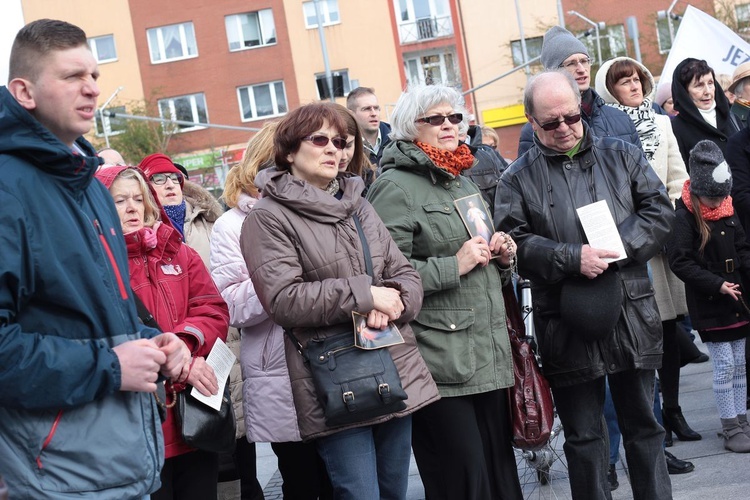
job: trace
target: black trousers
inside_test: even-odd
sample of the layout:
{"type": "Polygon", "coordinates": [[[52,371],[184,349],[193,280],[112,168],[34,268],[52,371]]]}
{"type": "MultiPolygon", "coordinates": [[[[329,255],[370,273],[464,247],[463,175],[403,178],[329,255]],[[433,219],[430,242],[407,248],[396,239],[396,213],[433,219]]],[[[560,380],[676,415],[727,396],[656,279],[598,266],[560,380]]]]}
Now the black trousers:
{"type": "Polygon", "coordinates": [[[508,393],[505,389],[473,395],[443,398],[413,414],[412,447],[423,484],[427,500],[445,499],[482,500],[490,499],[521,500],[522,496],[511,440],[508,393]]]}
{"type": "Polygon", "coordinates": [[[278,467],[283,480],[282,491],[284,500],[333,500],[333,489],[324,464],[318,453],[314,442],[305,443],[301,442],[284,442],[282,443],[272,443],[271,446],[278,459],[278,467]]]}
{"type": "Polygon", "coordinates": [[[218,454],[199,450],[166,459],[161,475],[161,488],[151,495],[151,500],[217,500],[218,468],[218,454]]]}
{"type": "Polygon", "coordinates": [[[663,406],[667,408],[675,408],[679,406],[679,397],[680,359],[680,349],[677,336],[677,319],[662,321],[663,335],[663,350],[662,367],[658,370],[663,402],[663,406]]]}

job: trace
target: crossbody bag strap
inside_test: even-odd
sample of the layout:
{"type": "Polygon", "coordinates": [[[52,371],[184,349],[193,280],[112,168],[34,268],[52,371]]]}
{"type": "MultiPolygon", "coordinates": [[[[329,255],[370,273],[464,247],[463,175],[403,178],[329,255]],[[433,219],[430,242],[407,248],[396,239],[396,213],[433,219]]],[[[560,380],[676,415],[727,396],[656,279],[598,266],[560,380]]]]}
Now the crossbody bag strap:
{"type": "Polygon", "coordinates": [[[162,330],[156,321],[154,317],[150,312],[145,305],[137,295],[134,292],[133,294],[136,304],[138,316],[142,323],[147,326],[157,329],[162,332],[162,330]]]}
{"type": "MultiPolygon", "coordinates": [[[[367,275],[368,274],[372,279],[374,274],[372,260],[368,243],[363,231],[361,223],[357,214],[353,214],[353,219],[362,244],[367,275]]],[[[284,333],[290,338],[299,354],[307,361],[308,357],[306,352],[301,343],[292,332],[291,329],[284,328],[284,333]]]]}
{"type": "Polygon", "coordinates": [[[372,278],[374,278],[373,267],[372,260],[368,243],[362,228],[361,221],[356,213],[352,216],[361,241],[363,247],[363,251],[365,260],[366,271],[368,275],[372,278]]]}

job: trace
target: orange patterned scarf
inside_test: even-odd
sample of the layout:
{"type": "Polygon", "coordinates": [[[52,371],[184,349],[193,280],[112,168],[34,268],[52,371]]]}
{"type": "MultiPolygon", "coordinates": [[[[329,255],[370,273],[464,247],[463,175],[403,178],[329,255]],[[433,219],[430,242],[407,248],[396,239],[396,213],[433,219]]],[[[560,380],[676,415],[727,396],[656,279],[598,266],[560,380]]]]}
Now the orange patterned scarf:
{"type": "Polygon", "coordinates": [[[457,149],[453,152],[435,147],[419,141],[414,142],[430,159],[436,166],[456,176],[457,176],[464,170],[471,168],[475,159],[471,153],[469,147],[465,144],[460,144],[457,149]]]}
{"type": "MultiPolygon", "coordinates": [[[[711,221],[715,221],[733,215],[734,211],[731,196],[727,196],[722,202],[720,206],[716,208],[710,208],[700,203],[701,214],[704,220],[711,221]]],[[[687,208],[691,213],[694,213],[694,209],[691,198],[691,194],[689,189],[690,185],[690,180],[686,180],[683,186],[681,197],[687,208]]]]}

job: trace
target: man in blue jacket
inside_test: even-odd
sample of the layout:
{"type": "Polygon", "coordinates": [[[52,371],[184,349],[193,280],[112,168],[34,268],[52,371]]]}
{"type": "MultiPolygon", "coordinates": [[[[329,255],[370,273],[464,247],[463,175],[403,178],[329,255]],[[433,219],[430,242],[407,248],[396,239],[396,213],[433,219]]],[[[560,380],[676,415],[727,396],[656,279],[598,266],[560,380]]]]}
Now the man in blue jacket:
{"type": "Polygon", "coordinates": [[[92,178],[100,162],[89,143],[79,136],[89,131],[96,110],[98,69],[83,30],[66,22],[43,19],[21,28],[11,49],[8,87],[0,87],[0,271],[0,465],[12,498],[140,498],[158,489],[164,444],[154,396],[159,375],[175,378],[190,360],[186,347],[173,333],[160,333],[139,323],[128,279],[127,257],[120,221],[108,190],[92,178]]]}
{"type": "MultiPolygon", "coordinates": [[[[576,82],[581,95],[581,105],[582,117],[586,124],[590,127],[593,134],[598,137],[615,137],[641,148],[641,142],[631,119],[622,111],[606,105],[604,101],[590,85],[591,81],[590,75],[592,62],[585,45],[569,31],[559,26],[554,26],[544,34],[541,55],[541,62],[546,70],[564,69],[572,75],[576,82]]],[[[533,131],[530,124],[526,123],[522,129],[519,142],[518,155],[519,159],[533,144],[533,131]]]]}

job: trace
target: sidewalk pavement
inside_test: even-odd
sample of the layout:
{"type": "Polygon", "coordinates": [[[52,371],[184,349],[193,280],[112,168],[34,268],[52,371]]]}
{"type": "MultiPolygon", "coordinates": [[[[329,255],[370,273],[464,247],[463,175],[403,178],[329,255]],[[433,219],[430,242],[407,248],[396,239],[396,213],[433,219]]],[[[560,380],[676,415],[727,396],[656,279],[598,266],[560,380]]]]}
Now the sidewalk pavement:
{"type": "MultiPolygon", "coordinates": [[[[712,362],[700,364],[690,364],[681,370],[680,404],[686,419],[692,428],[703,436],[702,441],[682,442],[675,438],[674,446],[667,449],[678,458],[692,461],[695,465],[695,472],[671,476],[674,500],[735,499],[750,498],[750,454],[737,454],[726,451],[723,446],[723,440],[716,436],[721,429],[712,391],[712,362]]],[[[259,443],[257,447],[258,478],[264,490],[266,500],[281,499],[281,479],[277,469],[277,462],[269,444],[259,443]]],[[[570,498],[566,477],[554,476],[550,485],[542,486],[535,484],[526,486],[527,498],[570,498]]],[[[620,448],[622,460],[618,463],[617,470],[620,486],[613,494],[613,500],[628,500],[633,499],[626,467],[624,449],[620,448]]],[[[412,456],[407,500],[424,500],[424,490],[412,456]]],[[[522,477],[527,472],[525,463],[522,459],[518,469],[522,477]]],[[[696,338],[696,343],[704,353],[708,350],[696,338]]],[[[555,448],[560,452],[562,444],[561,438],[555,448]]],[[[553,464],[553,470],[563,464],[553,464]]]]}

